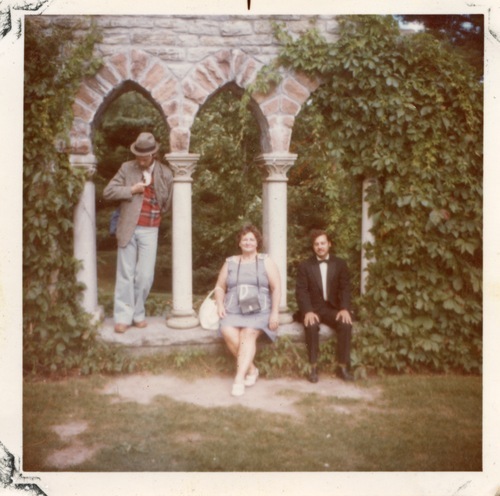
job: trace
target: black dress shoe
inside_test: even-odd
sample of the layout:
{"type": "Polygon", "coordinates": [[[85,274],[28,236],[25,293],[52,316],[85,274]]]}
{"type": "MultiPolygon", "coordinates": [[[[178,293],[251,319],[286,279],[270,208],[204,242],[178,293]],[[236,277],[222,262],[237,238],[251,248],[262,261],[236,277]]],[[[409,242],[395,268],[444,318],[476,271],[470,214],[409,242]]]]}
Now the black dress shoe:
{"type": "Polygon", "coordinates": [[[349,382],[355,381],[353,375],[349,372],[347,368],[343,367],[337,367],[336,372],[336,376],[344,381],[349,382]]]}
{"type": "Polygon", "coordinates": [[[314,367],[308,377],[308,381],[312,383],[316,383],[320,380],[319,379],[316,367],[315,369],[314,367]]]}

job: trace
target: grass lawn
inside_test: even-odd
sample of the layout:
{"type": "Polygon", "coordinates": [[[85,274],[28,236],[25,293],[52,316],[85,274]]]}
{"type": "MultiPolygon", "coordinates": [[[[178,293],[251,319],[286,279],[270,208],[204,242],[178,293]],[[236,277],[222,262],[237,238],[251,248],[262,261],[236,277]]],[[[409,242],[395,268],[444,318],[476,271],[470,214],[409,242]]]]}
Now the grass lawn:
{"type": "MultiPolygon", "coordinates": [[[[82,447],[92,447],[91,455],[68,471],[132,471],[399,471],[482,471],[482,378],[475,376],[442,375],[436,376],[414,376],[408,375],[370,379],[357,382],[355,386],[368,392],[379,391],[374,400],[330,397],[313,394],[302,395],[298,405],[300,415],[294,416],[250,409],[240,406],[206,408],[159,395],[149,404],[113,401],[113,396],[101,394],[102,389],[113,378],[98,376],[51,381],[27,380],[24,385],[24,449],[23,470],[28,471],[58,471],[50,462],[50,455],[60,449],[63,454],[67,443],[53,430],[54,426],[84,423],[89,427],[77,438],[82,447]]],[[[183,379],[192,380],[192,370],[181,373],[183,379]]],[[[178,370],[162,370],[163,373],[179,374],[178,370]]]]}

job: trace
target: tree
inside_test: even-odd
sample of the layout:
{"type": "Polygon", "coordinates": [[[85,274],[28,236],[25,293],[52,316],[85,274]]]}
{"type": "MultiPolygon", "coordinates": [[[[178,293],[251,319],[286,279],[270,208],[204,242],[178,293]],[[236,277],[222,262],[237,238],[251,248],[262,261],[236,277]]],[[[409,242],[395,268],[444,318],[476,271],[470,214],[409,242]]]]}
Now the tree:
{"type": "Polygon", "coordinates": [[[479,76],[482,77],[484,69],[484,15],[472,14],[467,15],[404,15],[396,16],[404,22],[413,22],[420,23],[425,27],[426,31],[435,36],[440,40],[450,43],[456,49],[458,48],[460,52],[470,65],[476,69],[479,76]]]}
{"type": "Polygon", "coordinates": [[[194,174],[193,193],[193,262],[195,291],[204,292],[213,286],[218,272],[225,258],[237,251],[236,234],[242,224],[249,222],[260,227],[262,218],[261,201],[262,184],[261,175],[254,161],[260,150],[258,125],[247,107],[240,105],[238,88],[230,85],[212,97],[201,109],[192,128],[191,145],[193,152],[201,154],[194,174]]]}

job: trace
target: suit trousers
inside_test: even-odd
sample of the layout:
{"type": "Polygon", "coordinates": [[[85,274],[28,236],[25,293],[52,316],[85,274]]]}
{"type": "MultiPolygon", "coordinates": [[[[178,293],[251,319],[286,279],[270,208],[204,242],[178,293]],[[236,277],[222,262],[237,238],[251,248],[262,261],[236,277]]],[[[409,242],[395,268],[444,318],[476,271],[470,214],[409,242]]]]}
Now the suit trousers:
{"type": "Polygon", "coordinates": [[[145,303],[153,283],[158,240],[158,227],[137,226],[129,243],[124,248],[118,246],[116,280],[114,302],[114,322],[129,325],[135,322],[142,322],[145,318],[145,303]]]}
{"type": "MultiPolygon", "coordinates": [[[[350,367],[350,356],[352,329],[352,325],[336,320],[338,310],[326,303],[320,310],[314,312],[320,317],[320,322],[334,329],[336,333],[337,340],[336,349],[336,359],[337,363],[345,364],[348,367],[350,367]]],[[[319,323],[304,327],[306,344],[309,362],[313,364],[317,363],[319,356],[319,337],[320,327],[319,323]]]]}

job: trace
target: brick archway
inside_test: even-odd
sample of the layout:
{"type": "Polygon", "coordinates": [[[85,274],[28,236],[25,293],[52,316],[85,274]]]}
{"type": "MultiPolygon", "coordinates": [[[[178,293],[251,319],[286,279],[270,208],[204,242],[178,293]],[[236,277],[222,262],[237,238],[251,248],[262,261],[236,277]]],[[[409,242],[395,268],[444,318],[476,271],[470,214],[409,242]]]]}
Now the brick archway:
{"type": "Polygon", "coordinates": [[[152,101],[156,103],[167,119],[175,106],[180,90],[180,83],[164,63],[159,59],[141,50],[133,49],[129,51],[117,54],[104,60],[103,65],[95,76],[82,82],[73,105],[74,118],[70,138],[71,154],[76,155],[83,155],[92,154],[92,128],[98,115],[117,95],[117,89],[129,82],[133,82],[150,95],[152,101]]]}
{"type": "MultiPolygon", "coordinates": [[[[172,152],[189,153],[190,130],[199,109],[212,94],[227,84],[233,82],[244,90],[254,81],[263,64],[239,49],[221,50],[194,65],[184,78],[178,79],[163,61],[141,50],[132,49],[108,58],[95,76],[82,82],[73,105],[74,119],[70,137],[70,146],[72,155],[83,155],[92,154],[92,127],[96,117],[119,87],[128,81],[134,82],[146,91],[163,112],[170,129],[170,146],[172,152]]],[[[259,122],[263,134],[262,153],[288,153],[295,116],[299,113],[302,105],[319,85],[319,81],[313,81],[303,75],[295,73],[284,73],[281,83],[267,95],[257,94],[252,95],[264,118],[259,122]]]]}
{"type": "MultiPolygon", "coordinates": [[[[140,87],[161,111],[168,126],[171,152],[166,157],[174,172],[173,237],[173,319],[169,319],[169,326],[185,328],[196,326],[198,322],[192,307],[191,208],[191,175],[195,168],[198,157],[190,153],[191,128],[201,106],[215,93],[228,84],[235,84],[244,91],[254,81],[264,64],[240,49],[217,50],[196,63],[181,77],[174,74],[163,60],[145,51],[133,48],[107,57],[97,75],[82,82],[73,105],[74,119],[70,137],[70,161],[74,166],[85,167],[89,172],[89,178],[75,213],[75,257],[83,261],[79,279],[86,285],[84,308],[91,313],[98,313],[96,253],[95,191],[91,177],[96,165],[92,142],[93,126],[109,104],[130,84],[140,87]],[[176,249],[176,237],[182,236],[182,248],[176,249]]],[[[287,242],[286,237],[286,174],[297,157],[289,153],[293,125],[302,105],[320,84],[299,74],[284,72],[282,81],[267,94],[253,94],[252,98],[261,132],[261,154],[258,159],[258,165],[269,173],[263,182],[263,227],[266,249],[278,263],[284,288],[281,305],[283,319],[287,322],[286,265],[287,242]]]]}

